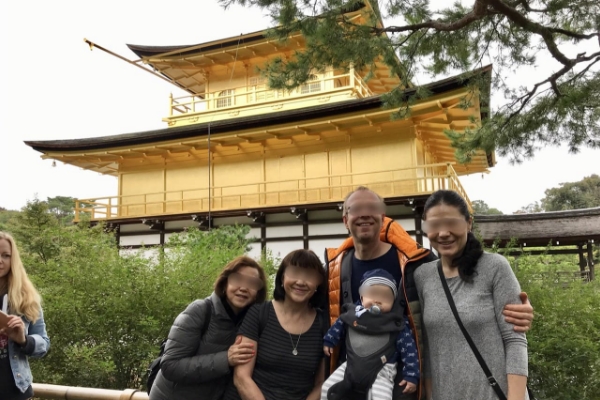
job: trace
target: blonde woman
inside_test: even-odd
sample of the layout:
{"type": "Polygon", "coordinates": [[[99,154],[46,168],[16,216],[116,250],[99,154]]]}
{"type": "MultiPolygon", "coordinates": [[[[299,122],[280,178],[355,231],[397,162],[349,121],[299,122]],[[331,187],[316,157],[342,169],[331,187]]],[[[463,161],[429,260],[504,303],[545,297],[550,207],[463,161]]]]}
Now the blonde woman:
{"type": "Polygon", "coordinates": [[[40,302],[40,296],[28,277],[20,258],[15,241],[9,234],[0,231],[0,308],[4,314],[0,313],[0,390],[2,400],[21,400],[33,398],[32,377],[28,362],[28,357],[42,357],[47,353],[50,343],[47,333],[40,302]]]}

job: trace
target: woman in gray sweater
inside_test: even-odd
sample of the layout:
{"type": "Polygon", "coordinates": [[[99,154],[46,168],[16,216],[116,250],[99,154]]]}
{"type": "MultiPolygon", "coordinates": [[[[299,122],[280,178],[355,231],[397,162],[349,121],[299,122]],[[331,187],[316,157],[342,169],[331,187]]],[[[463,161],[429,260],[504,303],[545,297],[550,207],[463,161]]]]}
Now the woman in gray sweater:
{"type": "Polygon", "coordinates": [[[527,400],[526,387],[528,369],[527,342],[524,333],[517,332],[503,319],[502,310],[506,304],[520,304],[520,286],[507,260],[500,255],[485,252],[471,231],[473,221],[465,201],[455,191],[441,190],[432,194],[425,204],[423,217],[428,238],[441,260],[422,265],[414,274],[416,284],[423,312],[424,350],[424,379],[428,399],[439,400],[497,400],[498,396],[488,382],[482,369],[459,327],[453,315],[445,294],[438,271],[438,263],[441,263],[443,273],[461,320],[508,400],[527,400]]]}

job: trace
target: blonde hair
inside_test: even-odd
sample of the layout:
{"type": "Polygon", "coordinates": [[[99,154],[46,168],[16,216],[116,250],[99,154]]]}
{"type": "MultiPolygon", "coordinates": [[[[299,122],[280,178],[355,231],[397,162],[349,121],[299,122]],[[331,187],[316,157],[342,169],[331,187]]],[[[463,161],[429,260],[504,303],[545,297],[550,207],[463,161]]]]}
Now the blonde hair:
{"type": "Polygon", "coordinates": [[[9,244],[11,248],[11,267],[7,277],[8,299],[8,303],[11,313],[18,315],[24,315],[30,322],[35,323],[40,316],[41,304],[41,297],[28,277],[20,257],[16,243],[13,237],[7,233],[0,231],[0,240],[6,240],[9,244]]]}

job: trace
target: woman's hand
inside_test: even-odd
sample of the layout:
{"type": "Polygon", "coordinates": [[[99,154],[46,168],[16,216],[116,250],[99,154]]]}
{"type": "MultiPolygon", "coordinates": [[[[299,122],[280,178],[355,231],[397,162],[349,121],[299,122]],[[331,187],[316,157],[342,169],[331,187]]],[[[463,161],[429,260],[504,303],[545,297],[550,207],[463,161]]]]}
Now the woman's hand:
{"type": "Polygon", "coordinates": [[[323,346],[323,351],[326,356],[330,357],[332,355],[333,349],[333,348],[327,346],[323,346]]]}
{"type": "Polygon", "coordinates": [[[9,315],[9,316],[6,328],[0,329],[0,334],[5,334],[9,339],[18,344],[21,345],[25,344],[26,342],[25,328],[23,320],[18,316],[13,315],[9,315]]]}
{"type": "Polygon", "coordinates": [[[529,301],[526,293],[522,292],[520,298],[523,304],[509,304],[505,306],[503,313],[506,322],[514,325],[514,330],[517,332],[527,332],[531,328],[533,317],[534,319],[533,308],[529,301]]]}
{"type": "Polygon", "coordinates": [[[238,365],[247,363],[254,357],[255,353],[254,345],[251,343],[242,343],[242,336],[238,335],[234,344],[229,348],[228,353],[228,359],[229,365],[233,367],[238,365]]]}

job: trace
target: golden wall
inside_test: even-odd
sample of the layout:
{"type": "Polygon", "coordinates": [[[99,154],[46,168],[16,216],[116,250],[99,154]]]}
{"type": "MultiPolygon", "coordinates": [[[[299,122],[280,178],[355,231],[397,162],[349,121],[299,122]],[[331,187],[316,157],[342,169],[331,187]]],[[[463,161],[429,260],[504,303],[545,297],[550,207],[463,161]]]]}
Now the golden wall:
{"type": "Polygon", "coordinates": [[[360,140],[348,145],[329,146],[325,144],[311,148],[314,152],[286,151],[276,156],[250,154],[244,157],[214,160],[209,168],[206,160],[197,161],[203,165],[168,165],[152,170],[133,170],[120,172],[120,216],[171,214],[186,212],[199,212],[212,210],[247,209],[261,207],[339,201],[357,185],[366,185],[385,197],[416,193],[418,189],[417,170],[413,168],[422,162],[416,147],[418,142],[407,135],[378,135],[378,143],[372,140],[360,140]],[[209,179],[212,188],[211,201],[209,205],[209,179]]]}

